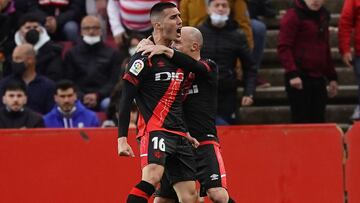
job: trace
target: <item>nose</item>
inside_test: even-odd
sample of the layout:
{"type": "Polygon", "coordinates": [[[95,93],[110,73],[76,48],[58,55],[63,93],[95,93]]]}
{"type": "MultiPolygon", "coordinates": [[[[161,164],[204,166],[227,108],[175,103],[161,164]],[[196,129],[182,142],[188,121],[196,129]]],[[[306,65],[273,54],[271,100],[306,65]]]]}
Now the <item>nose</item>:
{"type": "Polygon", "coordinates": [[[178,23],[178,25],[182,25],[182,20],[180,16],[177,17],[178,23]]]}

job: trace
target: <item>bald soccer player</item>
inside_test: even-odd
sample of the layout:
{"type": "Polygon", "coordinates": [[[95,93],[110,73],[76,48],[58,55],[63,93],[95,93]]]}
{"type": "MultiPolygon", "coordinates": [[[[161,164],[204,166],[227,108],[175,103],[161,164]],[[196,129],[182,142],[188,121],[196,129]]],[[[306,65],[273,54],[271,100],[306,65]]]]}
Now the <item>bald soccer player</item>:
{"type": "MultiPolygon", "coordinates": [[[[215,124],[217,105],[217,98],[218,72],[217,65],[211,59],[201,59],[200,52],[203,43],[203,39],[200,31],[193,27],[183,27],[181,30],[181,37],[174,41],[173,48],[182,52],[182,53],[164,46],[154,45],[147,45],[138,49],[150,58],[156,55],[164,54],[172,60],[176,64],[180,66],[190,67],[193,72],[189,72],[186,84],[183,105],[185,119],[190,135],[197,139],[200,143],[195,152],[195,157],[197,164],[197,169],[196,177],[201,186],[200,191],[200,196],[208,196],[212,201],[221,203],[234,202],[229,196],[227,191],[226,174],[224,165],[220,150],[220,146],[215,124]]],[[[177,196],[165,175],[161,182],[161,188],[157,191],[156,203],[172,203],[177,202],[177,196]]]]}

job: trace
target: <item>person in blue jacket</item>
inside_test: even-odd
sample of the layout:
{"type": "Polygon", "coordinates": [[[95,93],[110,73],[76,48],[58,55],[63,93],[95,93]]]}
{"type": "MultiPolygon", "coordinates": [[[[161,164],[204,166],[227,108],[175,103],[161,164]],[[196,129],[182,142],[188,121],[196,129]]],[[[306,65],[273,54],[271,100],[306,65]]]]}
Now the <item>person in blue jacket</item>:
{"type": "Polygon", "coordinates": [[[99,127],[100,125],[99,119],[97,117],[96,113],[86,108],[77,98],[75,85],[72,81],[68,80],[60,80],[56,85],[55,93],[54,98],[56,104],[50,112],[44,116],[45,126],[49,128],[72,128],[95,127],[99,127]]]}

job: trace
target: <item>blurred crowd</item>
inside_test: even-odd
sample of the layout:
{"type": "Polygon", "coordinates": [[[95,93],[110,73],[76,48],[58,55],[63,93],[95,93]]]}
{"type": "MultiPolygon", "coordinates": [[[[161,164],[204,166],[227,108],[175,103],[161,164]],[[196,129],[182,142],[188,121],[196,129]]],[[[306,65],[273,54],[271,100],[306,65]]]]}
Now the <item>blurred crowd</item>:
{"type": "MultiPolygon", "coordinates": [[[[149,15],[150,8],[161,0],[0,0],[0,94],[2,98],[0,105],[0,128],[28,128],[39,127],[60,128],[109,127],[117,125],[117,113],[118,103],[121,96],[122,77],[130,57],[135,53],[137,44],[152,33],[149,15]]],[[[169,0],[178,6],[184,26],[196,26],[203,33],[204,45],[201,51],[202,57],[214,60],[219,67],[218,114],[216,121],[218,125],[229,125],[238,124],[238,107],[251,105],[254,101],[256,88],[265,88],[272,85],[258,76],[258,70],[263,66],[262,61],[266,38],[266,26],[262,18],[274,18],[280,14],[272,5],[271,0],[169,0]],[[237,88],[244,86],[244,94],[239,102],[237,88]]],[[[326,98],[336,96],[338,87],[337,77],[331,57],[329,43],[329,26],[330,14],[323,6],[325,0],[293,0],[292,6],[281,19],[278,49],[279,59],[285,70],[286,90],[291,108],[293,123],[320,123],[325,121],[326,98]]],[[[350,43],[353,30],[360,31],[360,15],[354,6],[360,7],[355,0],[345,0],[343,14],[339,24],[340,50],[347,65],[352,66],[354,60],[356,73],[360,78],[360,58],[352,57],[350,43]]],[[[356,52],[360,57],[360,34],[355,34],[356,52]]],[[[136,109],[134,106],[131,121],[132,128],[136,126],[136,109]]]]}

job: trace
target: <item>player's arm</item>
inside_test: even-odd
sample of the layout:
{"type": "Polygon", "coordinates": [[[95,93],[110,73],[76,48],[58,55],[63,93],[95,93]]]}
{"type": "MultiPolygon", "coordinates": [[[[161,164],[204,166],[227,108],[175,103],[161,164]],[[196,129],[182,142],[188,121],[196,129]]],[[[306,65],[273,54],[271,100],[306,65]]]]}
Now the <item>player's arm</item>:
{"type": "Polygon", "coordinates": [[[211,72],[211,68],[205,63],[201,61],[198,61],[187,55],[179,51],[171,49],[173,53],[172,58],[171,56],[171,61],[175,64],[181,67],[183,70],[195,73],[196,74],[206,74],[209,72],[211,72]]]}
{"type": "Polygon", "coordinates": [[[155,55],[159,55],[163,54],[170,58],[173,63],[179,66],[186,71],[192,72],[198,74],[206,74],[211,71],[210,67],[203,63],[194,59],[191,57],[178,51],[162,45],[146,45],[139,48],[138,52],[142,52],[142,55],[148,55],[148,59],[154,56],[155,55]]]}
{"type": "Polygon", "coordinates": [[[122,91],[119,107],[118,129],[118,154],[121,156],[134,156],[134,154],[131,148],[127,142],[128,130],[130,119],[131,106],[134,99],[137,93],[137,88],[132,84],[126,80],[125,79],[124,84],[122,91]]]}
{"type": "Polygon", "coordinates": [[[136,97],[138,91],[138,87],[142,77],[146,73],[145,68],[145,64],[146,58],[142,57],[141,58],[141,54],[135,54],[130,61],[128,65],[128,71],[123,78],[124,82],[120,102],[119,107],[118,130],[118,152],[120,156],[135,156],[131,148],[127,143],[128,129],[130,121],[131,107],[135,97],[136,97]]]}

